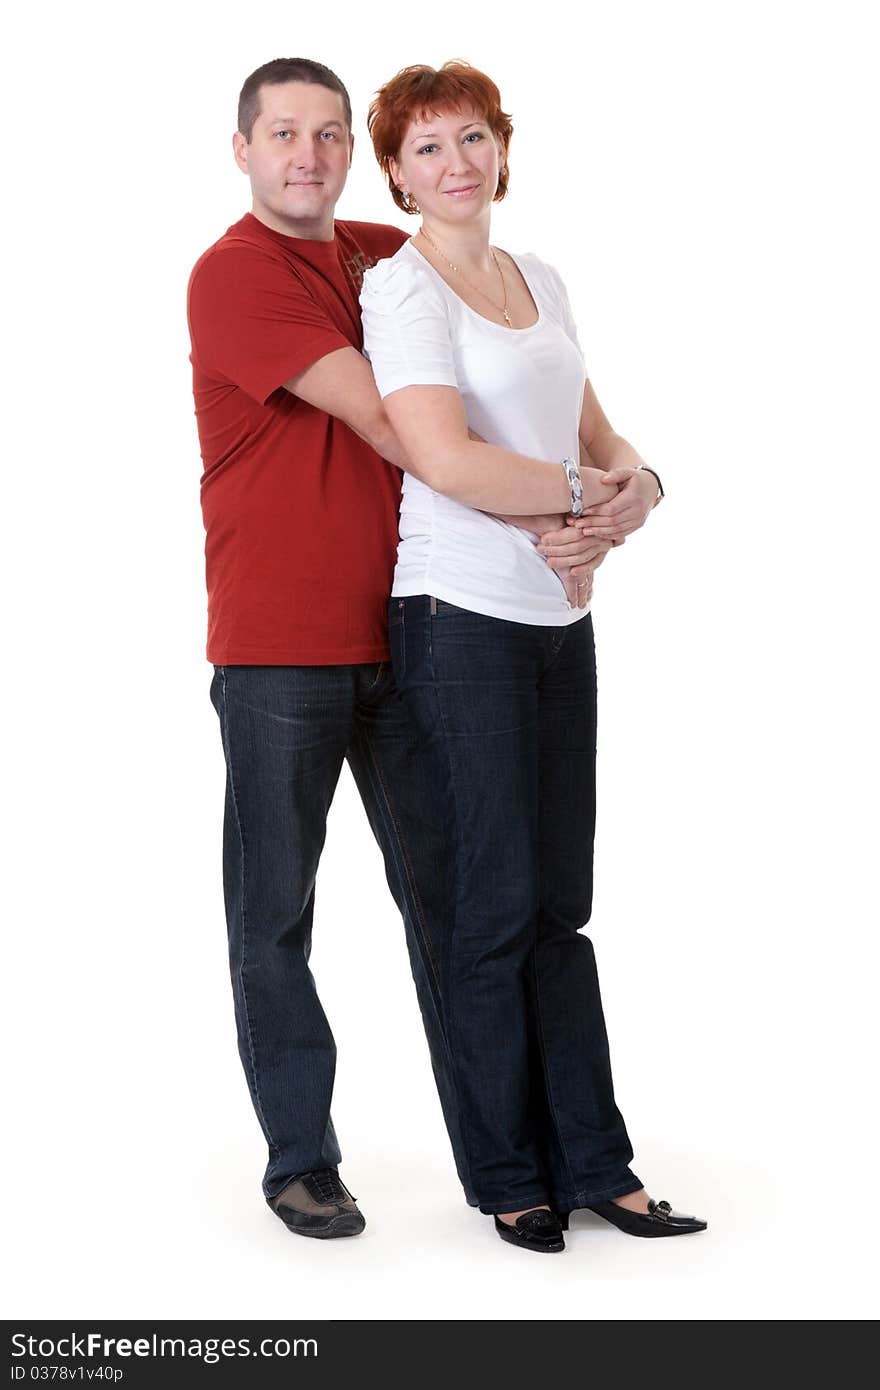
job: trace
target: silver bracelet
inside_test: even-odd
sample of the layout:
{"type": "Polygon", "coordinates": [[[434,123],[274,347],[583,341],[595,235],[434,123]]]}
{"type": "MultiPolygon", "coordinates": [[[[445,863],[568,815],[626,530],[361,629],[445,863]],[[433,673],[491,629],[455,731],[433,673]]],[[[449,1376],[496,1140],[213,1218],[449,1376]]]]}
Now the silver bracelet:
{"type": "Polygon", "coordinates": [[[562,462],[562,466],[565,471],[571,495],[570,515],[579,516],[583,514],[583,489],[578,465],[570,458],[565,458],[562,462]]]}

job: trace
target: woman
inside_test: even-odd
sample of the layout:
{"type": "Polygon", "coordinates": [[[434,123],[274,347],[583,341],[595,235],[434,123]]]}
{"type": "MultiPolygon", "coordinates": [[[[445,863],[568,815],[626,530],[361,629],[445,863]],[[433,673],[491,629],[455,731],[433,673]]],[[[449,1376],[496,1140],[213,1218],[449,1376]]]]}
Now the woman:
{"type": "Polygon", "coordinates": [[[652,1201],[628,1166],[633,1153],[614,1096],[593,948],[579,932],[591,912],[595,779],[595,670],[591,619],[586,607],[590,574],[579,573],[569,597],[532,533],[551,529],[538,513],[578,513],[595,543],[591,570],[612,543],[640,525],[658,498],[659,480],[612,431],[587,380],[564,287],[556,272],[533,255],[513,257],[489,244],[491,203],[507,193],[510,126],[494,82],[464,63],[441,68],[408,67],[379,91],[370,111],[370,136],[397,205],[422,217],[420,231],[393,257],[366,273],[362,298],[365,345],[389,416],[410,458],[401,511],[401,540],[390,608],[392,656],[401,695],[427,741],[432,791],[448,815],[456,852],[448,931],[437,947],[441,992],[469,1183],[502,1238],[527,1249],[561,1251],[570,1211],[588,1206],[633,1235],[670,1235],[705,1229],[705,1224],[652,1201]],[[462,469],[489,470],[515,455],[545,464],[528,472],[518,503],[503,519],[444,497],[462,469]]]}

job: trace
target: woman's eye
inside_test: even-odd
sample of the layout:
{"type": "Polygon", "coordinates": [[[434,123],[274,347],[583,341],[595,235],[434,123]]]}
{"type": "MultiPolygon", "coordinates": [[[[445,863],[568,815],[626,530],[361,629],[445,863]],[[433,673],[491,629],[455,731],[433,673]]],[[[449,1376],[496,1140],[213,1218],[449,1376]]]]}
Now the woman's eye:
{"type": "Polygon", "coordinates": [[[477,141],[482,140],[484,137],[481,132],[471,132],[464,138],[468,141],[472,140],[477,141]]]}
{"type": "Polygon", "coordinates": [[[424,154],[437,149],[438,147],[434,144],[428,144],[418,150],[418,154],[424,154]]]}

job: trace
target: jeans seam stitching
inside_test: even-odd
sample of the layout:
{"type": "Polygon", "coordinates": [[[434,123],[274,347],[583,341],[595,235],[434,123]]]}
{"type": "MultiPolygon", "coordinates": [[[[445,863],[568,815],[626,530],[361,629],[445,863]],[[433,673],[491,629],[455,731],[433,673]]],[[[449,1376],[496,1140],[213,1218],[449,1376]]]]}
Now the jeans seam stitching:
{"type": "Polygon", "coordinates": [[[423,908],[413,872],[403,832],[394,812],[389,792],[378,761],[375,756],[373,743],[369,731],[364,729],[364,743],[369,756],[370,765],[375,775],[382,793],[383,804],[395,833],[396,842],[400,851],[407,884],[410,890],[415,910],[414,915],[420,938],[426,952],[439,998],[440,992],[440,983],[436,964],[428,935],[425,929],[423,908]]]}
{"type": "Polygon", "coordinates": [[[541,1065],[545,1083],[548,1103],[554,1127],[567,1170],[572,1190],[576,1187],[573,1169],[559,1122],[554,1092],[547,1063],[547,1055],[537,960],[537,948],[533,946],[533,968],[532,972],[534,983],[535,1009],[541,1048],[541,1065]]]}
{"type": "Polygon", "coordinates": [[[395,836],[404,866],[406,881],[410,889],[414,906],[414,924],[417,928],[419,940],[423,943],[436,993],[437,1012],[441,1033],[447,1049],[462,1141],[467,1167],[468,1183],[473,1192],[473,1167],[470,1149],[465,1139],[461,1100],[461,1090],[456,1078],[457,1070],[450,1039],[445,1006],[439,973],[424,922],[423,908],[408,854],[405,837],[395,815],[385,780],[378,761],[374,755],[373,743],[368,730],[364,730],[364,743],[371,764],[381,789],[383,803],[395,832],[395,836]]]}
{"type": "Polygon", "coordinates": [[[238,972],[244,1006],[243,1013],[246,1026],[248,1053],[253,1081],[253,1091],[258,1115],[269,1143],[276,1152],[280,1152],[280,1148],[270,1129],[260,1095],[250,1008],[244,972],[247,954],[246,905],[246,868],[245,845],[234,775],[228,725],[228,707],[226,673],[225,668],[221,668],[223,704],[223,739],[241,853],[241,959],[238,972]]]}
{"type": "MultiPolygon", "coordinates": [[[[440,974],[423,927],[421,902],[413,881],[413,894],[419,908],[420,937],[425,939],[427,956],[435,983],[440,1030],[447,1050],[450,1080],[456,1107],[462,1154],[467,1176],[466,1195],[470,1192],[479,1206],[479,1200],[474,1183],[473,1149],[467,1134],[458,1064],[452,1043],[450,1021],[440,974]]],[[[401,695],[400,681],[405,675],[407,667],[406,644],[405,600],[400,600],[398,610],[400,614],[399,670],[392,664],[392,669],[401,695]]],[[[429,623],[427,648],[433,688],[436,696],[436,685],[429,623]]],[[[398,830],[398,837],[408,873],[410,872],[403,835],[398,830]]],[[[444,753],[448,761],[444,728],[444,753]]],[[[384,792],[385,786],[378,768],[377,770],[384,792]]],[[[397,827],[389,804],[389,813],[397,827]]],[[[456,815],[456,837],[458,819],[456,815]]],[[[439,712],[439,696],[437,702],[439,712]]]]}
{"type": "MultiPolygon", "coordinates": [[[[450,969],[452,964],[457,920],[459,867],[461,851],[461,817],[455,777],[451,758],[449,754],[449,737],[443,711],[434,663],[432,626],[429,618],[427,627],[428,637],[428,663],[437,705],[437,711],[444,739],[444,749],[455,811],[455,828],[456,846],[455,861],[456,869],[454,883],[455,896],[450,945],[450,969]]],[[[466,1108],[459,1101],[460,1125],[463,1146],[466,1154],[472,1190],[477,1195],[474,1173],[473,1155],[475,1150],[470,1131],[471,1127],[466,1108]]],[[[460,1098],[463,1089],[459,1080],[460,1066],[453,1043],[453,1023],[454,1015],[444,1002],[443,1011],[448,1020],[450,1053],[456,1092],[460,1098]]]]}

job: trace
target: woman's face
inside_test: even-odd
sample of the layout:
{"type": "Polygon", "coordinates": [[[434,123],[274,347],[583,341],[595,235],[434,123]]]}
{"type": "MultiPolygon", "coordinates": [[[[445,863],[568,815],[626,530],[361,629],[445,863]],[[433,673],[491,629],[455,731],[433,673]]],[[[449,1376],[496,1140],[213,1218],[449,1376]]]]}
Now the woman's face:
{"type": "Polygon", "coordinates": [[[424,215],[431,221],[466,222],[483,213],[491,204],[497,189],[499,168],[504,155],[494,134],[482,115],[470,106],[440,114],[433,114],[411,122],[405,134],[397,160],[391,160],[391,173],[396,183],[413,197],[424,215]]]}

